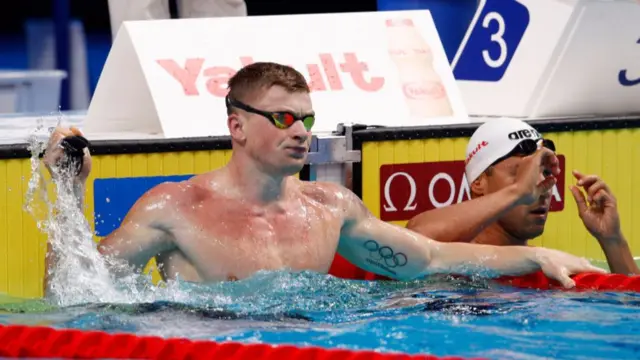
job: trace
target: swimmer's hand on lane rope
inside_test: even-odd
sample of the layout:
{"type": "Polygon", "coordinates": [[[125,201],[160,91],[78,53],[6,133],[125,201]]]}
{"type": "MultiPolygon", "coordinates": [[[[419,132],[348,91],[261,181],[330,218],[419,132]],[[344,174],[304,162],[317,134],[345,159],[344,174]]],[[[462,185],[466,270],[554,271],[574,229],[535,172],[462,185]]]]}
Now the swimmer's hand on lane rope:
{"type": "Polygon", "coordinates": [[[91,169],[91,159],[88,147],[90,145],[88,140],[84,138],[80,130],[74,127],[68,128],[57,127],[50,136],[47,148],[44,155],[44,162],[51,175],[55,176],[54,172],[50,171],[52,166],[72,167],[71,172],[75,179],[83,183],[86,181],[91,169]]]}
{"type": "Polygon", "coordinates": [[[586,272],[605,274],[609,272],[592,264],[588,259],[553,249],[545,248],[536,248],[534,261],[540,266],[541,270],[548,278],[557,280],[562,286],[568,289],[576,286],[575,282],[571,276],[586,272]]]}

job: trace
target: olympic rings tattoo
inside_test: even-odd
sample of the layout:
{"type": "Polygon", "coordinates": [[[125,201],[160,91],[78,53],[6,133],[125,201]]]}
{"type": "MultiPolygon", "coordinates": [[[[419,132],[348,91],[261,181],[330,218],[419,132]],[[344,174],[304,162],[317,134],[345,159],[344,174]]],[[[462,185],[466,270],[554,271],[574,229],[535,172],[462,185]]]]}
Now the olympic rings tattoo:
{"type": "Polygon", "coordinates": [[[390,268],[402,267],[406,265],[409,260],[405,254],[400,252],[396,253],[388,246],[384,246],[380,247],[376,241],[372,240],[369,240],[364,243],[364,248],[368,250],[371,253],[369,255],[371,259],[378,261],[383,261],[386,266],[390,268]]]}

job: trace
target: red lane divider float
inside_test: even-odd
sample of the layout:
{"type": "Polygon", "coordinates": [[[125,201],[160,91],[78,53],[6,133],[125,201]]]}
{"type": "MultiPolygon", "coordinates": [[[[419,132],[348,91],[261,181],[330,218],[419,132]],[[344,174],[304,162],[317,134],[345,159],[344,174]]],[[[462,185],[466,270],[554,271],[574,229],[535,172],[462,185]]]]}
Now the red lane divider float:
{"type": "MultiPolygon", "coordinates": [[[[640,275],[632,276],[617,274],[583,273],[572,277],[576,283],[576,287],[571,290],[592,291],[609,291],[632,292],[640,292],[640,275]]],[[[557,281],[549,279],[542,271],[539,271],[528,275],[520,276],[506,276],[496,279],[497,283],[523,288],[546,290],[563,288],[557,281]]],[[[338,254],[334,260],[329,273],[334,276],[347,279],[366,280],[393,280],[387,277],[374,274],[361,269],[353,265],[338,254]]]]}
{"type": "MultiPolygon", "coordinates": [[[[594,291],[640,292],[640,275],[630,276],[618,274],[582,273],[572,277],[576,284],[573,290],[594,291]]],[[[500,283],[516,287],[546,290],[553,289],[564,289],[559,282],[549,279],[543,272],[539,271],[528,275],[515,277],[502,277],[496,280],[500,283]]]]}
{"type": "Polygon", "coordinates": [[[242,359],[252,360],[257,359],[284,360],[302,359],[325,360],[441,360],[465,360],[460,357],[438,357],[427,355],[389,354],[370,351],[356,351],[340,349],[327,349],[316,347],[275,346],[264,344],[244,344],[232,342],[219,343],[208,341],[193,341],[185,339],[165,339],[158,337],[145,337],[128,334],[112,334],[94,331],[66,330],[59,330],[47,327],[7,326],[0,326],[0,356],[15,358],[74,358],[95,359],[100,358],[123,359],[213,359],[221,360],[242,359]]]}

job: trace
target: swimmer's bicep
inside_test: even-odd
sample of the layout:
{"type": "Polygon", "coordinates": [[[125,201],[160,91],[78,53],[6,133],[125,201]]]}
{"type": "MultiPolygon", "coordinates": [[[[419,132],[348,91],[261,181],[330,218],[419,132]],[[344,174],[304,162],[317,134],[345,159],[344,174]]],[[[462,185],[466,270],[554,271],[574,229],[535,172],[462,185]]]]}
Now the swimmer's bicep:
{"type": "Polygon", "coordinates": [[[121,259],[136,267],[144,267],[151,258],[165,251],[170,250],[175,247],[171,234],[170,229],[158,222],[160,214],[156,214],[153,206],[149,206],[154,203],[154,199],[150,198],[149,194],[146,194],[137,201],[124,218],[120,226],[107,236],[100,241],[98,249],[103,255],[107,255],[121,259]]]}
{"type": "Polygon", "coordinates": [[[345,215],[338,247],[339,254],[357,266],[371,272],[396,279],[409,279],[419,277],[428,266],[430,256],[431,242],[427,239],[405,229],[377,219],[368,209],[359,197],[352,192],[345,189],[341,193],[339,205],[345,215]]]}
{"type": "Polygon", "coordinates": [[[134,267],[144,267],[150,259],[163,252],[172,249],[173,242],[167,233],[150,225],[145,226],[129,223],[124,225],[99,242],[98,249],[101,254],[124,260],[134,267]]]}

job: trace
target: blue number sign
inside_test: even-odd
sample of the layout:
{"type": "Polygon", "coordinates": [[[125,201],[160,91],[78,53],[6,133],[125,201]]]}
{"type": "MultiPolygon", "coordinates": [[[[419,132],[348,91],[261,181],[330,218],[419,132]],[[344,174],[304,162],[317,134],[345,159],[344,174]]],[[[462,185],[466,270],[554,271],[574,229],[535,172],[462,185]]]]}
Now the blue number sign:
{"type": "Polygon", "coordinates": [[[530,20],[529,11],[524,5],[515,0],[483,0],[478,10],[479,14],[468,39],[461,45],[463,48],[454,69],[454,76],[458,80],[497,82],[503,77],[527,29],[530,20]]]}

